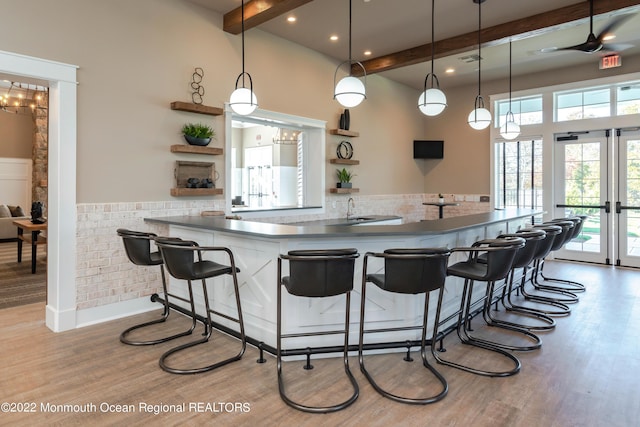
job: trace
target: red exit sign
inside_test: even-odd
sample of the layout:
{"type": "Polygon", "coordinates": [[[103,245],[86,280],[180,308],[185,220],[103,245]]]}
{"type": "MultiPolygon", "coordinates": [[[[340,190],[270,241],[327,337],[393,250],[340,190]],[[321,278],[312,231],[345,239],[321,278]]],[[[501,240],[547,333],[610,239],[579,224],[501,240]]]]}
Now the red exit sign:
{"type": "Polygon", "coordinates": [[[622,65],[622,59],[620,55],[618,54],[612,54],[614,55],[609,55],[605,56],[600,59],[599,68],[599,69],[603,70],[604,69],[608,69],[612,68],[619,67],[622,65]]]}

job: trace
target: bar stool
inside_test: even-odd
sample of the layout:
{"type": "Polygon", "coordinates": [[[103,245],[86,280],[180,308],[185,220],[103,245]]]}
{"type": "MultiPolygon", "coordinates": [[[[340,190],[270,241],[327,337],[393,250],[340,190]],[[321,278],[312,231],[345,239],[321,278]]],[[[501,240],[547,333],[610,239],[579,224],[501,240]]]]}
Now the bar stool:
{"type": "Polygon", "coordinates": [[[191,310],[195,317],[195,312],[192,285],[192,280],[201,280],[206,314],[204,338],[178,346],[167,351],[160,358],[159,363],[161,368],[168,372],[176,374],[192,374],[210,371],[234,361],[240,360],[246,349],[246,339],[244,329],[237,276],[238,269],[235,265],[233,254],[228,248],[220,247],[199,246],[197,242],[167,237],[156,237],[155,240],[164,261],[165,265],[171,276],[177,279],[187,281],[191,310]],[[209,365],[195,368],[174,368],[167,365],[166,360],[169,356],[200,344],[208,342],[212,334],[213,324],[211,314],[213,314],[234,322],[238,324],[241,343],[239,352],[233,356],[209,365]],[[232,276],[237,312],[237,318],[225,314],[211,309],[205,280],[224,275],[228,275],[232,276]],[[225,253],[228,257],[230,265],[225,265],[212,261],[203,259],[203,254],[208,252],[225,253]]]}
{"type": "MultiPolygon", "coordinates": [[[[446,380],[426,359],[426,340],[429,298],[431,291],[439,290],[437,311],[439,314],[442,303],[448,262],[450,251],[446,248],[418,248],[416,249],[388,249],[381,253],[367,252],[364,257],[360,317],[359,348],[358,352],[360,369],[377,392],[388,398],[399,402],[411,404],[425,404],[437,402],[445,397],[448,391],[448,385],[446,380]],[[378,385],[371,374],[367,371],[364,361],[364,335],[368,333],[381,333],[402,330],[414,330],[421,329],[421,342],[420,347],[423,364],[438,380],[442,386],[441,391],[430,397],[404,397],[388,392],[378,385]],[[383,291],[402,294],[425,294],[421,325],[398,328],[365,329],[366,283],[372,283],[383,291]],[[384,258],[384,273],[367,273],[368,258],[384,258]]],[[[431,346],[435,345],[437,325],[438,320],[436,315],[431,342],[431,346]]]]}
{"type": "Polygon", "coordinates": [[[517,251],[525,246],[525,240],[519,237],[504,239],[488,239],[477,241],[470,247],[462,247],[451,249],[451,252],[464,252],[469,253],[467,260],[448,266],[447,275],[464,278],[464,288],[458,313],[457,334],[462,343],[471,345],[500,354],[511,361],[514,366],[510,371],[490,371],[478,369],[450,361],[445,360],[431,347],[432,354],[439,363],[479,375],[494,377],[502,377],[514,375],[520,371],[521,365],[519,359],[509,352],[485,340],[481,340],[473,337],[469,334],[470,330],[469,324],[472,316],[471,307],[473,282],[478,281],[487,281],[487,292],[483,298],[484,308],[491,303],[489,296],[495,282],[506,278],[510,271],[517,251]],[[486,257],[483,261],[479,261],[479,256],[486,252],[486,257]]]}
{"type": "MultiPolygon", "coordinates": [[[[546,238],[546,232],[541,229],[528,228],[519,230],[515,233],[500,234],[498,238],[520,237],[525,239],[525,246],[517,252],[509,275],[505,281],[505,285],[500,300],[507,311],[515,312],[515,313],[538,319],[545,323],[544,325],[530,325],[498,319],[492,316],[491,310],[484,310],[483,315],[487,324],[491,326],[503,327],[507,329],[515,328],[519,332],[522,328],[531,331],[547,331],[555,328],[556,324],[554,319],[538,310],[515,305],[512,301],[512,295],[515,291],[514,287],[516,271],[521,269],[521,278],[526,277],[528,266],[533,262],[539,243],[546,238]]],[[[499,301],[495,301],[496,307],[499,301]]],[[[511,350],[519,350],[512,347],[511,350]]]]}
{"type": "MultiPolygon", "coordinates": [[[[546,256],[536,260],[534,267],[534,271],[532,284],[536,290],[559,295],[552,300],[563,303],[576,303],[580,300],[577,295],[563,287],[546,284],[541,282],[539,278],[545,280],[542,274],[543,267],[546,256]]],[[[561,227],[561,233],[555,237],[554,241],[550,249],[549,253],[556,251],[560,249],[573,238],[576,221],[567,219],[557,219],[541,224],[544,225],[555,225],[561,227]]]]}
{"type": "MultiPolygon", "coordinates": [[[[532,226],[533,229],[539,229],[545,231],[546,235],[545,239],[539,242],[532,265],[533,265],[531,272],[530,277],[523,276],[519,289],[520,293],[527,300],[539,304],[555,307],[556,310],[543,308],[538,306],[535,310],[550,316],[563,316],[568,315],[571,311],[570,307],[556,298],[547,295],[536,293],[532,293],[526,289],[526,284],[531,283],[535,290],[538,289],[536,282],[539,269],[539,262],[547,256],[551,251],[557,239],[563,239],[562,233],[564,229],[558,225],[548,224],[540,224],[532,226]]],[[[517,307],[526,309],[529,307],[521,306],[517,307]]]]}
{"type": "Polygon", "coordinates": [[[277,372],[280,397],[288,405],[301,411],[315,413],[326,413],[341,410],[355,402],[359,395],[359,387],[349,368],[348,357],[349,324],[350,304],[350,293],[353,288],[353,282],[355,259],[359,257],[356,249],[343,249],[311,250],[295,250],[279,256],[277,266],[278,283],[277,290],[277,372]],[[298,403],[287,396],[282,372],[282,339],[332,334],[344,334],[343,358],[344,370],[353,388],[353,393],[347,400],[333,405],[325,406],[312,406],[298,403]],[[340,295],[345,295],[346,303],[344,329],[318,332],[296,333],[282,334],[282,285],[289,294],[294,296],[312,298],[319,298],[340,295]],[[282,260],[287,261],[289,266],[289,276],[282,277],[282,260]]]}
{"type": "MultiPolygon", "coordinates": [[[[585,222],[588,217],[585,215],[570,216],[572,217],[554,219],[548,222],[549,223],[553,224],[565,221],[570,221],[574,223],[571,233],[567,233],[567,237],[561,247],[564,246],[571,241],[579,236],[583,228],[585,222]]],[[[543,281],[562,283],[563,287],[550,287],[553,289],[558,289],[573,292],[584,292],[587,288],[581,283],[576,281],[554,278],[545,276],[543,271],[544,265],[544,260],[542,260],[540,267],[540,276],[545,280],[543,281]]]]}
{"type": "Polygon", "coordinates": [[[121,333],[119,338],[121,342],[125,344],[138,346],[159,344],[173,339],[191,334],[195,327],[196,323],[195,317],[193,317],[191,327],[186,331],[170,336],[149,340],[140,341],[132,340],[127,337],[132,331],[152,325],[165,322],[170,314],[170,306],[169,297],[175,298],[186,302],[187,300],[178,296],[169,293],[167,289],[166,281],[161,254],[157,251],[151,253],[151,242],[157,235],[153,233],[134,231],[121,228],[117,230],[118,236],[122,237],[125,251],[129,260],[134,264],[140,266],[160,266],[163,291],[163,311],[162,316],[158,319],[130,327],[121,333]]]}

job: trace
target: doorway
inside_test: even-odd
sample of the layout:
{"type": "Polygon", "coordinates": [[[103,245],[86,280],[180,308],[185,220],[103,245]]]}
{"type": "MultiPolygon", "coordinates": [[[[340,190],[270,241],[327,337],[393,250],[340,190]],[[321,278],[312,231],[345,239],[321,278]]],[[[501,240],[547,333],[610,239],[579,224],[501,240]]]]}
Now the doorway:
{"type": "Polygon", "coordinates": [[[556,254],[556,258],[635,267],[640,267],[640,132],[636,129],[609,129],[566,133],[555,135],[555,189],[554,218],[575,215],[587,216],[581,234],[556,254]]]}

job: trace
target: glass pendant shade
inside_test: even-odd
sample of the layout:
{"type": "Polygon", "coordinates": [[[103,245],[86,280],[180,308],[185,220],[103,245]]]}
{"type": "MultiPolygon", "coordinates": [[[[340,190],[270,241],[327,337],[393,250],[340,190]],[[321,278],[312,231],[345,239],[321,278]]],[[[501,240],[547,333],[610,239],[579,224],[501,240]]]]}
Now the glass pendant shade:
{"type": "Polygon", "coordinates": [[[502,137],[508,140],[512,140],[518,137],[520,133],[520,126],[515,122],[513,114],[510,110],[506,116],[506,121],[500,129],[500,133],[502,137]]]}
{"type": "Polygon", "coordinates": [[[468,117],[468,122],[471,127],[476,130],[481,130],[487,128],[490,124],[492,119],[491,114],[486,108],[482,107],[478,107],[471,112],[468,117]]]}
{"type": "Polygon", "coordinates": [[[428,116],[435,116],[441,113],[445,109],[447,105],[447,101],[446,96],[442,90],[435,88],[431,88],[424,91],[420,96],[418,102],[418,107],[422,113],[428,116]]]}
{"type": "Polygon", "coordinates": [[[358,106],[366,97],[365,90],[365,86],[361,80],[352,76],[348,76],[341,79],[335,86],[334,97],[341,105],[348,108],[358,106]]]}
{"type": "Polygon", "coordinates": [[[250,114],[258,107],[256,95],[248,88],[241,87],[233,91],[231,95],[229,104],[234,112],[240,115],[246,115],[250,114]]]}

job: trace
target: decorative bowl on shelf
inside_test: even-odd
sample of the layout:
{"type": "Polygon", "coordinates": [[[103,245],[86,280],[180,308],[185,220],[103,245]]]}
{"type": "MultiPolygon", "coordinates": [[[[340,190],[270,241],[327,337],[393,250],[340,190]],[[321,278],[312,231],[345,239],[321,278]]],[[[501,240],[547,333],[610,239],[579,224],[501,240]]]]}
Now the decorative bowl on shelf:
{"type": "Polygon", "coordinates": [[[184,136],[188,144],[198,146],[206,146],[210,143],[212,138],[199,138],[188,135],[185,134],[184,136]]]}

